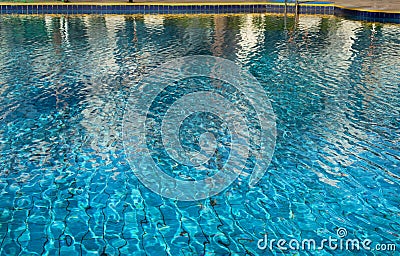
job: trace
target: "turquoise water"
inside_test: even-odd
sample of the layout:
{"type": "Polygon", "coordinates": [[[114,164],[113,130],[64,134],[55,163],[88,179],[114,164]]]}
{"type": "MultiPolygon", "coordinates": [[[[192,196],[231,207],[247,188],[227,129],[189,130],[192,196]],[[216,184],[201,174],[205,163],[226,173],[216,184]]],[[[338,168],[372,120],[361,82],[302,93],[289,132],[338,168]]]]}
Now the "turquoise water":
{"type": "MultiPolygon", "coordinates": [[[[302,255],[396,255],[400,247],[400,25],[373,24],[330,17],[304,16],[296,23],[293,18],[259,15],[207,16],[148,16],[0,16],[0,199],[0,255],[269,255],[273,254],[302,255]],[[126,159],[122,141],[122,123],[126,102],[137,81],[164,62],[180,57],[193,55],[211,55],[226,58],[249,70],[267,92],[276,116],[277,137],[274,156],[266,174],[254,188],[248,188],[245,177],[241,177],[223,192],[208,199],[194,202],[182,202],[164,198],[150,191],[138,181],[126,159]],[[256,243],[267,234],[269,239],[314,239],[318,241],[332,237],[337,238],[339,228],[347,230],[347,239],[372,239],[371,251],[267,249],[261,251],[256,243]],[[377,252],[376,244],[397,244],[397,252],[377,252]]],[[[178,97],[196,86],[213,87],[206,79],[190,85],[173,85],[181,90],[165,91],[167,97],[178,97]]],[[[216,130],[223,125],[217,117],[198,115],[189,124],[201,125],[198,120],[205,121],[207,129],[216,130]]],[[[154,146],[154,151],[165,171],[173,173],[175,169],[164,158],[168,157],[162,149],[154,146]]],[[[187,133],[182,135],[182,144],[189,148],[198,146],[198,141],[187,133]]],[[[161,102],[152,105],[155,117],[165,106],[161,102]]],[[[211,172],[218,170],[218,162],[209,162],[211,172]]],[[[220,129],[221,140],[227,136],[224,129],[220,129]]],[[[249,106],[248,113],[251,122],[252,110],[249,106]]],[[[230,150],[223,150],[223,160],[230,150]]]]}

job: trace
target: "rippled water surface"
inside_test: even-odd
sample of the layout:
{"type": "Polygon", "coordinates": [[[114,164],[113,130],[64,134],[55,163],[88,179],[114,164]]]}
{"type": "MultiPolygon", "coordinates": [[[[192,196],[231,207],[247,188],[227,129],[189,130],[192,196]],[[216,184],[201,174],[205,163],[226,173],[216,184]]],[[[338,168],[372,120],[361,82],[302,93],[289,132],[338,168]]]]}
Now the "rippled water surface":
{"type": "MultiPolygon", "coordinates": [[[[327,239],[331,236],[337,238],[337,228],[346,228],[348,238],[371,239],[374,243],[393,243],[400,247],[400,25],[365,23],[330,17],[303,16],[296,25],[295,19],[264,15],[202,16],[4,16],[0,18],[0,255],[217,255],[254,255],[284,252],[293,255],[348,255],[349,252],[337,250],[309,251],[257,249],[257,241],[267,233],[270,239],[327,239]],[[195,202],[181,202],[163,198],[144,187],[134,175],[125,157],[122,140],[122,120],[127,99],[141,77],[168,60],[189,55],[213,55],[231,60],[247,69],[262,85],[271,101],[277,120],[277,136],[274,156],[266,174],[254,188],[248,188],[245,177],[240,177],[225,191],[209,199],[195,202]]],[[[202,126],[197,120],[208,120],[205,128],[214,129],[221,128],[220,120],[213,116],[198,116],[186,125],[202,126]]],[[[159,151],[158,158],[166,173],[175,171],[163,157],[165,152],[159,151]]],[[[198,145],[196,139],[183,134],[183,146],[190,147],[198,145]]],[[[191,86],[182,86],[181,91],[171,90],[169,97],[177,97],[191,86]]],[[[361,255],[383,255],[374,250],[357,252],[361,255]]],[[[209,162],[208,169],[216,171],[219,162],[209,162]]],[[[151,106],[157,114],[158,104],[151,106]]],[[[187,173],[174,173],[184,178],[187,173]]]]}

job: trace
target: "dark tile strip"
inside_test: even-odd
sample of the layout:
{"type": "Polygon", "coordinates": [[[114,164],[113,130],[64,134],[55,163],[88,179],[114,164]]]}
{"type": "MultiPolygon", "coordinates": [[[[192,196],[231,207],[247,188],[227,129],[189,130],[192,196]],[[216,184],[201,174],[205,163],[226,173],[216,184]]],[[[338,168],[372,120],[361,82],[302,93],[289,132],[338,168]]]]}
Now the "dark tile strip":
{"type": "Polygon", "coordinates": [[[376,12],[372,12],[353,10],[339,8],[335,8],[334,15],[343,17],[353,19],[371,22],[387,22],[396,23],[400,24],[400,13],[392,13],[376,12]]]}
{"type": "MultiPolygon", "coordinates": [[[[211,14],[228,13],[284,13],[285,7],[282,5],[262,4],[250,5],[192,5],[183,6],[167,5],[73,5],[39,5],[0,5],[0,13],[3,14],[194,14],[207,13],[211,14]]],[[[318,14],[335,15],[360,20],[386,22],[400,23],[400,14],[396,13],[370,12],[337,8],[333,6],[327,6],[299,5],[299,14],[318,14]]],[[[288,13],[295,13],[295,7],[291,5],[287,7],[288,13]]]]}

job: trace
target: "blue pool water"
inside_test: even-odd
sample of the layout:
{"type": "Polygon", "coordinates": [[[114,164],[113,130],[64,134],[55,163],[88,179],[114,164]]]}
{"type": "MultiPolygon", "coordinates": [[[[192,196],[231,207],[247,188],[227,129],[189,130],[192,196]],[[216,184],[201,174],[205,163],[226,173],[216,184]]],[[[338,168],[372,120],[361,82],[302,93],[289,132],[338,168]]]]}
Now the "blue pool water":
{"type": "MultiPolygon", "coordinates": [[[[292,17],[257,15],[207,16],[148,16],[0,16],[0,255],[282,255],[397,255],[400,247],[400,25],[372,24],[331,17],[303,16],[297,25],[292,17]],[[220,194],[200,201],[186,202],[164,198],[150,191],[138,181],[126,159],[122,138],[122,124],[127,101],[138,80],[163,63],[182,56],[210,55],[228,59],[248,70],[261,84],[270,100],[276,116],[277,137],[274,155],[265,175],[255,187],[250,188],[242,176],[220,194]],[[371,250],[298,250],[273,248],[259,249],[256,243],[267,235],[269,239],[314,239],[319,242],[330,237],[337,238],[343,228],[347,233],[346,238],[372,241],[371,250]],[[396,244],[398,251],[377,251],[375,245],[396,244]]],[[[211,173],[215,172],[229,153],[223,138],[229,138],[217,116],[199,114],[184,125],[203,128],[220,134],[222,156],[207,163],[211,173]]],[[[157,132],[150,147],[166,173],[184,178],[189,175],[182,167],[178,173],[157,141],[157,132]]],[[[171,85],[164,93],[167,98],[178,97],[197,86],[212,87],[213,83],[205,79],[196,82],[171,85]]],[[[183,147],[196,148],[199,142],[187,133],[181,135],[183,147]]],[[[169,103],[161,100],[151,106],[155,119],[169,103]]],[[[252,123],[253,111],[249,106],[247,116],[252,123]]],[[[232,92],[227,97],[233,100],[236,95],[232,92]]]]}

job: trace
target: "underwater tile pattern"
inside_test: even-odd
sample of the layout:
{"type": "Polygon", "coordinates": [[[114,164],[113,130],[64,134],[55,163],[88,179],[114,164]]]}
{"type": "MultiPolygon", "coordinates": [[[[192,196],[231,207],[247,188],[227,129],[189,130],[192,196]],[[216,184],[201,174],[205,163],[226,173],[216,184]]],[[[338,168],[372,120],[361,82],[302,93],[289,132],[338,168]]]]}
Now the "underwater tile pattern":
{"type": "MultiPolygon", "coordinates": [[[[203,16],[123,15],[62,16],[1,15],[0,21],[0,255],[296,255],[349,255],[349,251],[327,251],[259,250],[256,242],[267,234],[271,238],[299,239],[310,238],[321,240],[334,235],[339,227],[347,228],[349,238],[369,238],[375,243],[400,244],[400,140],[400,75],[398,71],[400,56],[400,26],[395,24],[367,23],[332,17],[300,16],[299,20],[272,15],[248,14],[203,16]],[[121,132],[125,104],[131,90],[136,90],[136,81],[160,64],[178,57],[198,54],[218,56],[237,62],[257,78],[271,100],[277,118],[278,138],[274,156],[266,175],[254,188],[249,188],[244,175],[222,193],[209,199],[195,202],[180,202],[163,198],[146,189],[135,177],[124,155],[121,132]]],[[[352,253],[362,255],[395,255],[399,252],[360,251],[352,253]]],[[[166,107],[162,101],[154,106],[154,116],[158,107],[166,107]]],[[[167,166],[169,162],[162,158],[159,163],[167,166]]],[[[170,90],[173,96],[179,95],[177,90],[170,90]]]]}

